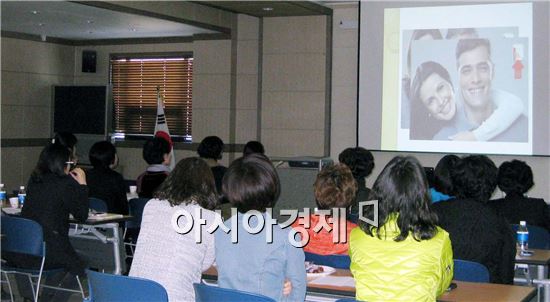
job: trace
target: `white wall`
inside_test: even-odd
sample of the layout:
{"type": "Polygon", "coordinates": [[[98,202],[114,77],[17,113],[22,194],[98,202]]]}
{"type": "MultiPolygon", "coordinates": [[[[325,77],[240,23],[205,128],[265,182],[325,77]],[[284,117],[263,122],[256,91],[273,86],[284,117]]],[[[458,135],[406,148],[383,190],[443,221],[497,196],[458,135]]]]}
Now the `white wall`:
{"type": "MultiPolygon", "coordinates": [[[[358,4],[332,4],[333,12],[333,71],[332,75],[331,150],[330,156],[336,161],[340,152],[350,146],[355,146],[356,142],[357,76],[358,29],[342,29],[339,25],[340,20],[353,21],[358,21],[358,4]]],[[[533,170],[535,181],[535,185],[527,195],[543,198],[550,204],[550,157],[514,156],[490,156],[497,166],[506,161],[517,159],[527,162],[533,170]]],[[[382,169],[394,156],[404,154],[396,152],[373,152],[376,166],[372,174],[367,180],[367,186],[371,186],[382,169]]],[[[418,158],[424,166],[435,166],[443,154],[417,153],[408,153],[418,158]]],[[[497,188],[494,197],[502,196],[497,188]]]]}

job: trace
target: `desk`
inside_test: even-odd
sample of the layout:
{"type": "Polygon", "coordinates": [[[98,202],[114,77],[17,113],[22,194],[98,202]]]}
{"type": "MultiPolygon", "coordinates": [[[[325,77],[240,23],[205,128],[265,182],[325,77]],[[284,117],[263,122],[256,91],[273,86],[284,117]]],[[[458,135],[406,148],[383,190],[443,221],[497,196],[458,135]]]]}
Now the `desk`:
{"type": "MultiPolygon", "coordinates": [[[[457,284],[457,288],[440,296],[438,301],[530,301],[536,294],[536,288],[530,287],[485,283],[474,283],[470,282],[452,281],[457,284]]],[[[308,294],[324,294],[333,297],[355,297],[355,287],[343,287],[337,286],[312,284],[308,280],[307,289],[308,294]]],[[[204,272],[202,278],[208,280],[217,280],[217,268],[211,267],[204,272]]],[[[344,269],[336,269],[336,272],[330,276],[340,276],[347,277],[352,276],[351,271],[344,269]]]]}
{"type": "Polygon", "coordinates": [[[69,237],[98,240],[105,244],[111,243],[113,247],[112,249],[115,265],[115,269],[113,273],[118,275],[122,274],[122,267],[120,250],[121,240],[118,222],[123,222],[132,218],[132,216],[126,215],[106,215],[108,216],[93,219],[89,219],[83,224],[79,224],[75,222],[71,222],[73,226],[69,232],[69,237]],[[107,229],[112,229],[112,236],[109,236],[99,231],[98,228],[107,229]]]}
{"type": "Polygon", "coordinates": [[[531,256],[527,257],[516,255],[515,263],[519,264],[523,264],[537,266],[537,279],[548,279],[548,268],[550,264],[550,250],[533,249],[531,250],[535,253],[531,256]]]}
{"type": "MultiPolygon", "coordinates": [[[[104,217],[93,216],[89,216],[88,220],[82,224],[71,218],[69,220],[72,226],[69,231],[69,237],[88,239],[98,240],[105,244],[111,243],[113,246],[113,253],[115,265],[115,269],[113,273],[120,275],[122,272],[122,267],[120,249],[121,240],[120,237],[119,227],[118,223],[130,220],[133,216],[125,215],[121,215],[106,213],[104,217]],[[107,229],[111,229],[113,236],[108,236],[99,231],[98,228],[107,229]]],[[[14,216],[19,216],[21,212],[21,209],[6,208],[1,210],[6,214],[14,216]]]]}

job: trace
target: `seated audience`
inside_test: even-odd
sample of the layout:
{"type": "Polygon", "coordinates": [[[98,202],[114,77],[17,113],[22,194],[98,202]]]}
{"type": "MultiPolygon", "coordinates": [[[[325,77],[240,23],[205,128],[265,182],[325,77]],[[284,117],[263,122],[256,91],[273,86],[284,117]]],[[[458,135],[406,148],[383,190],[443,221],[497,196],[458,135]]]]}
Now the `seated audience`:
{"type": "Polygon", "coordinates": [[[219,137],[215,136],[208,136],[203,139],[198,147],[197,152],[200,157],[206,161],[211,168],[214,175],[217,190],[221,195],[222,179],[227,169],[218,162],[222,157],[223,152],[224,148],[224,143],[219,137]]]}
{"type": "Polygon", "coordinates": [[[437,226],[437,217],[430,209],[430,200],[427,182],[423,168],[414,157],[395,157],[385,167],[373,185],[372,196],[378,200],[378,227],[359,221],[359,228],[352,229],[350,243],[351,271],[354,276],[356,284],[356,299],[363,301],[433,301],[447,289],[453,276],[453,256],[449,234],[437,226]]]}
{"type": "Polygon", "coordinates": [[[361,201],[369,201],[369,195],[371,190],[366,186],[366,179],[371,173],[375,165],[373,156],[371,152],[361,147],[356,147],[354,148],[347,148],[339,154],[339,162],[345,164],[350,168],[357,183],[358,189],[355,200],[351,204],[349,212],[351,215],[351,220],[356,222],[359,209],[358,203],[361,201]]]}
{"type": "MultiPolygon", "coordinates": [[[[85,222],[88,217],[88,189],[86,185],[86,176],[83,170],[79,168],[74,168],[70,149],[57,143],[48,145],[42,150],[37,164],[29,180],[27,188],[27,197],[20,216],[36,221],[42,226],[47,255],[44,266],[45,269],[64,268],[62,272],[47,277],[45,284],[56,286],[60,284],[65,287],[78,289],[75,276],[84,276],[85,263],[77,254],[69,240],[69,217],[71,213],[76,221],[85,222]]],[[[13,257],[7,256],[9,263],[15,266],[39,269],[41,259],[26,255],[18,254],[13,257]]],[[[67,301],[70,296],[71,292],[55,291],[45,288],[41,294],[42,300],[67,301]]],[[[19,291],[24,298],[33,300],[33,293],[26,277],[18,274],[17,279],[19,291]]]]}
{"type": "Polygon", "coordinates": [[[542,227],[550,231],[550,208],[543,199],[527,197],[525,194],[529,191],[534,184],[532,170],[525,162],[517,160],[513,160],[502,163],[498,171],[497,183],[500,190],[506,194],[505,198],[498,199],[490,201],[489,205],[500,213],[512,224],[519,224],[520,221],[526,221],[528,225],[533,225],[542,227]]]}
{"type": "Polygon", "coordinates": [[[247,156],[247,155],[256,153],[265,154],[265,150],[263,145],[261,142],[257,141],[248,141],[245,146],[243,150],[243,156],[247,156]]]}
{"type": "Polygon", "coordinates": [[[514,261],[516,252],[514,235],[509,225],[505,219],[486,205],[496,187],[497,168],[488,157],[481,155],[472,155],[461,159],[455,168],[451,171],[452,180],[456,195],[456,199],[438,202],[432,206],[439,218],[439,225],[450,234],[453,247],[453,252],[455,259],[467,260],[480,263],[486,266],[490,274],[490,281],[493,283],[512,284],[514,272],[514,261]]]}
{"type": "Polygon", "coordinates": [[[106,202],[109,213],[128,214],[128,201],[126,195],[126,185],[122,175],[112,169],[118,164],[118,158],[115,146],[111,143],[107,141],[101,141],[95,143],[91,148],[89,152],[89,159],[93,169],[87,170],[86,173],[89,192],[89,197],[97,198],[106,202]]]}
{"type": "Polygon", "coordinates": [[[343,164],[337,164],[325,167],[317,176],[314,186],[314,193],[318,209],[328,211],[327,215],[321,215],[315,213],[304,219],[301,218],[292,225],[293,228],[303,228],[309,235],[307,239],[301,238],[307,242],[303,251],[322,255],[341,254],[348,254],[350,231],[358,225],[346,220],[345,211],[339,218],[339,222],[334,223],[333,210],[337,211],[341,208],[347,209],[351,203],[355,200],[355,195],[357,191],[357,184],[349,168],[343,164]],[[325,227],[317,231],[314,230],[320,222],[324,224],[331,228],[330,233],[325,227]]]}
{"type": "Polygon", "coordinates": [[[457,155],[446,155],[440,159],[434,170],[434,181],[433,186],[430,190],[431,199],[433,203],[454,198],[453,186],[451,176],[451,171],[456,165],[460,159],[457,155]]]}
{"type": "Polygon", "coordinates": [[[288,238],[290,230],[281,228],[278,224],[270,225],[269,221],[273,219],[267,209],[274,206],[279,196],[280,186],[278,174],[272,164],[265,156],[258,154],[253,154],[236,160],[230,165],[223,179],[223,194],[238,211],[236,215],[225,221],[225,226],[230,229],[236,223],[236,229],[231,229],[229,235],[219,228],[215,233],[216,251],[216,260],[218,272],[218,283],[220,287],[235,289],[260,294],[270,297],[278,301],[304,301],[306,289],[305,257],[302,249],[292,246],[288,238]],[[264,226],[260,231],[253,234],[244,228],[245,221],[252,228],[257,228],[261,218],[265,222],[264,226]],[[289,281],[292,288],[288,297],[283,290],[285,281],[289,281]],[[236,233],[238,243],[232,243],[232,237],[236,233]],[[256,214],[247,221],[246,214],[256,214]]]}
{"type": "Polygon", "coordinates": [[[145,142],[143,149],[143,158],[149,165],[145,172],[140,175],[136,180],[138,196],[142,198],[152,198],[154,193],[167,177],[170,171],[169,166],[171,158],[170,155],[171,150],[169,142],[160,137],[155,137],[145,142]]]}
{"type": "Polygon", "coordinates": [[[194,301],[194,294],[193,283],[200,283],[202,272],[209,268],[215,260],[214,239],[214,234],[206,231],[219,215],[212,211],[217,202],[217,196],[212,172],[203,160],[194,157],[181,160],[156,192],[155,199],[151,199],[145,206],[142,218],[141,227],[131,268],[129,275],[153,280],[161,284],[167,290],[169,301],[194,301]],[[184,229],[188,223],[193,223],[189,232],[180,234],[172,225],[172,221],[176,215],[183,210],[192,216],[192,222],[187,221],[181,216],[177,221],[179,229],[184,229]],[[206,225],[198,225],[198,219],[206,219],[206,225]]]}

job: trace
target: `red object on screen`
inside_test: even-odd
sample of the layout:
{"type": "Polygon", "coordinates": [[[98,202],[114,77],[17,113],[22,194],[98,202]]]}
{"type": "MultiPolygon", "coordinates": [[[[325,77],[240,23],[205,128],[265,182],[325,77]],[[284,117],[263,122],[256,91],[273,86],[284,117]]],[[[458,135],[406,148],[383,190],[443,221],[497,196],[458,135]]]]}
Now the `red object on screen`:
{"type": "Polygon", "coordinates": [[[524,66],[521,62],[521,60],[516,60],[512,67],[513,67],[514,71],[514,78],[517,79],[521,79],[522,77],[522,70],[524,67],[524,66]]]}

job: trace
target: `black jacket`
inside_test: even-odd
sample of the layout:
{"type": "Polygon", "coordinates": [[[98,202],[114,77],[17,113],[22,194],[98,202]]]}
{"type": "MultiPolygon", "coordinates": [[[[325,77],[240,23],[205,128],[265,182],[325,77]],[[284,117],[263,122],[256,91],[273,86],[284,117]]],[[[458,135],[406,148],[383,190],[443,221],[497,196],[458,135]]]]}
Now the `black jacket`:
{"type": "MultiPolygon", "coordinates": [[[[88,215],[88,189],[86,185],[79,185],[70,175],[59,176],[52,174],[42,175],[40,180],[30,178],[27,189],[27,197],[22,211],[21,216],[36,221],[42,226],[46,245],[46,257],[45,268],[64,268],[71,273],[82,275],[84,274],[84,264],[78,256],[70,243],[68,234],[69,230],[69,214],[72,214],[77,221],[82,222],[86,222],[88,215]]],[[[27,257],[22,257],[14,261],[26,267],[32,267],[37,265],[36,261],[27,257]]]]}
{"type": "Polygon", "coordinates": [[[526,197],[521,195],[509,194],[504,198],[492,200],[489,202],[489,206],[505,217],[510,224],[519,224],[520,221],[526,221],[528,225],[535,225],[547,229],[550,233],[550,208],[543,199],[526,197]]]}
{"type": "Polygon", "coordinates": [[[92,197],[100,199],[106,202],[109,213],[114,213],[127,215],[129,212],[128,207],[128,203],[126,195],[126,185],[122,175],[110,169],[100,168],[94,168],[86,171],[86,177],[89,190],[89,197],[92,197]]]}
{"type": "Polygon", "coordinates": [[[433,210],[437,213],[439,220],[439,225],[449,233],[453,250],[453,258],[481,263],[489,269],[491,283],[512,284],[514,273],[514,263],[516,252],[514,234],[506,220],[486,205],[471,199],[460,200],[452,199],[446,201],[442,201],[432,205],[433,210]]]}

